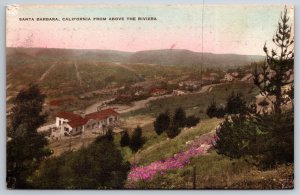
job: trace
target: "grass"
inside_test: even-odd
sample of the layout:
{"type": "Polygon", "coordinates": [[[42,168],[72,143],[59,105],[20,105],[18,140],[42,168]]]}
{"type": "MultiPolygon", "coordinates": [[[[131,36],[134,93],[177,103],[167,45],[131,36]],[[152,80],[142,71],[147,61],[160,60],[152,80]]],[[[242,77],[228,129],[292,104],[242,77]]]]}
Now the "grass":
{"type": "Polygon", "coordinates": [[[148,130],[143,131],[143,134],[147,140],[145,144],[141,150],[136,154],[135,159],[136,163],[143,165],[149,164],[155,161],[167,158],[187,148],[185,142],[195,139],[196,136],[200,136],[213,130],[222,120],[214,118],[200,122],[197,126],[189,129],[184,129],[178,136],[173,139],[168,139],[165,132],[161,136],[157,136],[154,130],[148,130]]]}
{"type": "Polygon", "coordinates": [[[198,189],[280,189],[284,188],[289,189],[293,188],[293,165],[282,165],[271,170],[262,171],[253,166],[242,159],[235,159],[233,160],[227,157],[217,154],[215,151],[207,155],[199,156],[193,159],[189,165],[181,169],[170,171],[163,175],[158,174],[152,181],[142,181],[137,184],[136,188],[149,189],[193,189],[193,181],[194,167],[196,172],[195,182],[195,187],[198,189]]]}
{"type": "Polygon", "coordinates": [[[136,75],[136,73],[127,69],[123,67],[113,65],[108,63],[90,62],[82,61],[78,61],[79,71],[83,81],[83,84],[87,90],[92,90],[99,89],[108,85],[112,83],[115,83],[121,85],[125,83],[133,83],[139,81],[140,78],[136,75]]]}

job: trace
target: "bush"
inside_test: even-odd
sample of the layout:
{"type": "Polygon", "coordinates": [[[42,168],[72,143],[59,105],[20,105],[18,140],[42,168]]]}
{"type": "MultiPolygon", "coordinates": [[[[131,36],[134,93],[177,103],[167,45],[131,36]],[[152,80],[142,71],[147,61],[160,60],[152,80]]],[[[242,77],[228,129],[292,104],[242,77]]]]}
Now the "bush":
{"type": "Polygon", "coordinates": [[[175,138],[176,136],[180,134],[181,130],[178,126],[173,125],[171,126],[170,126],[166,132],[168,137],[171,139],[175,138]]]}
{"type": "Polygon", "coordinates": [[[35,188],[42,189],[96,189],[119,188],[123,188],[130,167],[129,163],[123,160],[121,153],[108,136],[100,136],[92,144],[75,152],[64,153],[63,155],[49,159],[43,162],[39,169],[33,177],[33,183],[35,188]]]}
{"type": "Polygon", "coordinates": [[[195,126],[200,122],[200,118],[198,117],[192,116],[188,116],[190,117],[187,117],[186,121],[186,125],[187,127],[191,127],[195,126]]]}
{"type": "Polygon", "coordinates": [[[263,168],[268,168],[272,167],[277,164],[292,163],[294,162],[294,112],[290,111],[279,114],[269,114],[271,115],[266,114],[256,117],[257,124],[260,130],[265,133],[257,135],[256,142],[252,144],[256,147],[254,153],[256,156],[256,160],[258,160],[260,164],[263,168]]]}
{"type": "Polygon", "coordinates": [[[122,135],[120,142],[121,147],[129,146],[130,144],[130,138],[127,130],[125,130],[125,131],[122,135]]]}
{"type": "Polygon", "coordinates": [[[166,113],[160,113],[159,115],[154,122],[154,128],[157,134],[158,135],[159,135],[169,128],[170,122],[170,117],[168,112],[164,112],[166,113]]]}
{"type": "Polygon", "coordinates": [[[215,146],[216,149],[219,154],[223,154],[229,157],[234,158],[239,158],[248,154],[249,154],[250,146],[250,140],[254,139],[256,134],[257,134],[256,130],[256,126],[251,119],[247,119],[244,115],[240,115],[238,116],[234,116],[226,117],[225,121],[222,123],[216,133],[218,139],[217,140],[215,146]]]}
{"type": "Polygon", "coordinates": [[[271,114],[257,115],[252,117],[248,117],[244,115],[235,116],[231,116],[231,118],[226,118],[217,132],[217,140],[215,146],[216,149],[219,154],[223,154],[232,158],[238,158],[250,156],[255,160],[256,165],[262,168],[270,168],[277,164],[290,163],[294,163],[294,115],[292,111],[290,111],[280,114],[271,114]]]}
{"type": "Polygon", "coordinates": [[[141,127],[137,126],[134,130],[134,131],[131,138],[130,145],[131,150],[135,153],[136,152],[143,146],[144,142],[145,142],[143,137],[142,136],[142,131],[141,127]]]}
{"type": "Polygon", "coordinates": [[[213,99],[210,103],[210,104],[207,109],[206,112],[207,115],[211,118],[215,117],[216,116],[217,108],[215,100],[213,99]]]}
{"type": "Polygon", "coordinates": [[[176,109],[175,112],[174,116],[173,117],[173,123],[172,125],[179,128],[184,127],[186,124],[186,114],[184,110],[180,107],[176,109]]]}
{"type": "Polygon", "coordinates": [[[221,107],[217,108],[217,110],[215,114],[215,117],[219,118],[223,118],[224,117],[226,113],[226,109],[222,106],[219,106],[221,107]]]}
{"type": "Polygon", "coordinates": [[[211,118],[215,117],[220,118],[224,117],[224,116],[226,113],[226,111],[224,107],[223,106],[217,107],[215,100],[213,99],[207,109],[206,114],[211,118]]]}
{"type": "Polygon", "coordinates": [[[235,94],[233,91],[232,94],[227,98],[226,113],[231,114],[244,114],[246,113],[248,109],[247,108],[246,102],[243,97],[243,95],[239,93],[235,94]]]}

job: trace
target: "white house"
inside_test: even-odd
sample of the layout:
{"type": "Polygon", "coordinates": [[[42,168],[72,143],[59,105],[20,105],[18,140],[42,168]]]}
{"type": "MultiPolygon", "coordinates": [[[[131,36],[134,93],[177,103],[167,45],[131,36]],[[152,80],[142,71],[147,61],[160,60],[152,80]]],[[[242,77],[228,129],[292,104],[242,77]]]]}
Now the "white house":
{"type": "Polygon", "coordinates": [[[173,90],[173,95],[176,96],[180,96],[185,94],[185,92],[180,90],[173,90]]]}
{"type": "Polygon", "coordinates": [[[234,77],[229,73],[225,74],[225,75],[223,80],[226,81],[232,81],[236,78],[234,77]]]}
{"type": "Polygon", "coordinates": [[[71,135],[75,135],[83,133],[84,131],[91,130],[100,130],[105,131],[106,127],[116,124],[116,123],[119,119],[119,113],[114,110],[109,108],[109,109],[102,110],[92,113],[88,114],[83,117],[79,115],[75,114],[71,112],[61,112],[56,115],[56,127],[60,130],[60,134],[66,136],[71,135]]]}

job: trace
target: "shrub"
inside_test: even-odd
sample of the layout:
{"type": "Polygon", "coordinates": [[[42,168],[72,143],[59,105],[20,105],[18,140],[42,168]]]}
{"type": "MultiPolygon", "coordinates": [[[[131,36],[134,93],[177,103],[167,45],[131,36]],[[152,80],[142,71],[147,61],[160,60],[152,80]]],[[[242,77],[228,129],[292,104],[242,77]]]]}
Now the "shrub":
{"type": "Polygon", "coordinates": [[[135,153],[136,152],[143,146],[144,142],[144,138],[142,136],[142,131],[141,127],[137,126],[134,130],[134,131],[131,138],[130,145],[131,150],[135,153]]]}
{"type": "Polygon", "coordinates": [[[178,126],[173,125],[171,126],[170,126],[166,132],[168,137],[171,139],[175,138],[176,136],[180,134],[181,130],[178,126]]]}
{"type": "Polygon", "coordinates": [[[180,107],[176,109],[173,117],[173,126],[179,127],[180,128],[185,126],[186,122],[186,114],[184,110],[180,107]]]}
{"type": "Polygon", "coordinates": [[[211,118],[216,116],[217,108],[216,103],[214,99],[211,100],[213,101],[211,101],[209,106],[208,107],[206,111],[206,114],[211,118]]]}
{"type": "Polygon", "coordinates": [[[170,117],[168,112],[164,112],[166,113],[160,113],[159,115],[154,122],[154,128],[157,134],[158,135],[159,135],[169,128],[170,122],[170,117]]]}
{"type": "Polygon", "coordinates": [[[243,95],[239,93],[235,94],[233,91],[232,94],[227,98],[226,113],[231,114],[245,114],[247,111],[247,107],[246,102],[243,97],[243,95]]]}
{"type": "Polygon", "coordinates": [[[191,127],[195,126],[200,122],[200,118],[198,117],[192,116],[188,116],[190,117],[187,117],[186,121],[186,125],[187,127],[191,127]]]}
{"type": "Polygon", "coordinates": [[[130,138],[127,130],[125,130],[125,131],[122,135],[120,142],[121,147],[129,146],[130,144],[130,138]]]}
{"type": "Polygon", "coordinates": [[[281,114],[275,113],[271,114],[257,115],[250,118],[243,115],[232,116],[225,119],[217,133],[217,140],[215,146],[216,149],[219,154],[223,154],[232,158],[238,158],[250,156],[255,160],[255,164],[262,168],[270,168],[277,164],[290,163],[294,163],[294,116],[292,110],[281,114]]]}
{"type": "Polygon", "coordinates": [[[119,188],[123,188],[130,167],[129,163],[123,160],[121,153],[108,136],[100,136],[92,144],[85,148],[85,147],[75,152],[64,153],[63,155],[49,159],[43,162],[39,169],[32,178],[34,187],[40,189],[96,189],[119,188]]]}

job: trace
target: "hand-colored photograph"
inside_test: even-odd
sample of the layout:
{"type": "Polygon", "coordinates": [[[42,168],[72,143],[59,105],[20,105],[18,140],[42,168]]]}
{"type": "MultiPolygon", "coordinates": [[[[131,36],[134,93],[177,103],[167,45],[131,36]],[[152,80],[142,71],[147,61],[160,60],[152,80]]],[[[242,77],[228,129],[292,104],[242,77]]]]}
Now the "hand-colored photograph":
{"type": "Polygon", "coordinates": [[[6,13],[6,184],[8,189],[92,189],[96,190],[119,189],[198,189],[294,189],[294,5],[205,4],[145,5],[104,5],[90,4],[7,5],[6,13]]]}

